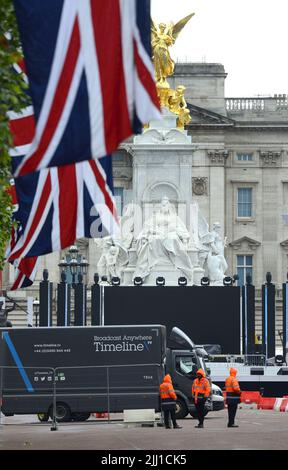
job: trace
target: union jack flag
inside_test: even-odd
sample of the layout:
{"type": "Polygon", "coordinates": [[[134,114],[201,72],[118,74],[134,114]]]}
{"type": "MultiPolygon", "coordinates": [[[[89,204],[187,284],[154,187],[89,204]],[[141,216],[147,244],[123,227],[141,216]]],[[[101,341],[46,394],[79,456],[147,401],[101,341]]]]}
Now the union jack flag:
{"type": "MultiPolygon", "coordinates": [[[[24,288],[32,285],[35,278],[37,269],[38,261],[37,257],[23,258],[18,264],[17,259],[13,264],[16,269],[14,282],[10,290],[15,290],[19,288],[24,288]]],[[[6,252],[6,257],[8,257],[15,246],[17,242],[21,236],[22,228],[19,224],[17,228],[14,228],[13,226],[10,240],[9,245],[6,252]]],[[[10,180],[10,186],[8,190],[11,197],[13,205],[13,220],[17,222],[17,213],[19,208],[16,191],[15,187],[14,180],[10,180]]]]}
{"type": "MultiPolygon", "coordinates": [[[[79,238],[104,236],[118,231],[118,219],[113,195],[112,172],[112,157],[105,157],[100,159],[87,161],[56,168],[45,169],[38,172],[15,178],[15,186],[11,186],[12,199],[15,206],[14,218],[20,223],[17,230],[13,230],[7,254],[8,261],[14,264],[18,269],[15,281],[12,289],[30,286],[35,278],[37,263],[37,257],[46,254],[63,249],[71,245],[79,238]]],[[[10,113],[10,126],[15,147],[11,151],[12,165],[15,170],[28,150],[35,134],[35,124],[32,106],[28,108],[19,114],[10,113]]],[[[15,67],[19,71],[19,66],[15,67]]]]}
{"type": "MultiPolygon", "coordinates": [[[[47,1],[31,0],[13,0],[21,38],[36,120],[36,129],[32,144],[28,152],[15,170],[15,176],[20,176],[50,167],[55,167],[100,158],[113,152],[124,139],[141,130],[141,124],[160,117],[159,106],[154,78],[154,71],[151,59],[150,12],[150,0],[51,0],[47,1]]],[[[57,175],[52,173],[42,173],[39,184],[43,188],[52,184],[52,193],[57,175]]],[[[91,174],[101,173],[99,165],[88,163],[85,168],[91,174]]],[[[76,182],[83,167],[71,167],[69,172],[76,182]]],[[[68,173],[58,173],[59,179],[68,178],[68,173]]],[[[51,199],[47,200],[47,210],[51,199]]]]}

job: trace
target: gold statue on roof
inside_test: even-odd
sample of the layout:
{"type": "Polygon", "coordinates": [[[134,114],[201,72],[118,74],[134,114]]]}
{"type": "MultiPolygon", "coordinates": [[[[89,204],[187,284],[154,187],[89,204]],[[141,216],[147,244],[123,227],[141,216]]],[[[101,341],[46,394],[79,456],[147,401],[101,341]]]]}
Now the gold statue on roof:
{"type": "Polygon", "coordinates": [[[194,15],[194,13],[192,13],[175,24],[171,22],[167,24],[163,23],[156,25],[151,19],[152,47],[152,55],[155,71],[156,84],[161,106],[165,107],[178,116],[177,123],[177,127],[182,128],[191,121],[191,118],[184,95],[185,87],[183,86],[178,86],[176,90],[171,89],[166,78],[174,74],[175,63],[171,57],[169,49],[174,44],[183,28],[194,15]]]}
{"type": "Polygon", "coordinates": [[[168,98],[168,102],[169,110],[174,114],[178,115],[177,123],[177,127],[184,128],[186,124],[188,124],[192,121],[189,109],[187,108],[187,104],[184,95],[185,90],[185,86],[180,85],[174,90],[170,89],[169,97],[168,98]]]}
{"type": "Polygon", "coordinates": [[[175,64],[170,55],[169,47],[173,46],[180,32],[188,22],[194,15],[194,13],[192,13],[175,24],[171,23],[167,24],[160,22],[159,27],[151,20],[152,43],[153,59],[157,84],[165,84],[167,77],[173,75],[175,64]]]}

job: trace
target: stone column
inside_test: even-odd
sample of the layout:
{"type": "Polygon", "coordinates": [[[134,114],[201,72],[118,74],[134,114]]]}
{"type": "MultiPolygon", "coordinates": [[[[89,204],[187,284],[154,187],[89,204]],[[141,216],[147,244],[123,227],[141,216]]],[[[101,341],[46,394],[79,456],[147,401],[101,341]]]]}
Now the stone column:
{"type": "Polygon", "coordinates": [[[208,152],[208,156],[210,161],[210,213],[209,220],[210,230],[212,227],[214,222],[220,222],[222,231],[222,237],[225,233],[225,169],[226,161],[229,155],[228,151],[222,150],[213,150],[208,152]]]}
{"type": "Polygon", "coordinates": [[[279,238],[281,217],[279,209],[279,202],[281,198],[279,179],[278,175],[280,171],[281,163],[281,152],[275,151],[260,151],[259,153],[262,166],[262,200],[263,222],[263,227],[262,231],[263,235],[263,246],[262,250],[263,268],[263,282],[265,279],[265,275],[267,271],[271,271],[273,281],[280,286],[282,281],[281,267],[279,261],[276,250],[278,249],[280,241],[279,238]]]}

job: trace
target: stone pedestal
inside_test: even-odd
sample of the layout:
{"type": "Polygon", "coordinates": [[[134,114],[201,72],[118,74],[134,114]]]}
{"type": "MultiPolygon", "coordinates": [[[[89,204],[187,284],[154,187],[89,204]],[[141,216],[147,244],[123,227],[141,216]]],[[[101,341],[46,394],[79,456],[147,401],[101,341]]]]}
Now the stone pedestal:
{"type": "Polygon", "coordinates": [[[133,144],[126,144],[126,148],[133,157],[133,201],[141,207],[142,219],[142,224],[150,217],[163,196],[167,196],[176,209],[178,215],[180,215],[185,225],[189,228],[190,224],[190,205],[192,202],[192,165],[193,153],[196,147],[191,138],[186,131],[179,130],[176,125],[177,116],[163,108],[163,117],[162,121],[152,121],[149,128],[144,131],[141,135],[135,137],[133,144]]]}
{"type": "MultiPolygon", "coordinates": [[[[133,144],[127,144],[126,148],[133,157],[133,201],[141,210],[141,223],[137,222],[142,228],[145,222],[157,211],[160,201],[164,196],[168,197],[182,221],[189,231],[192,245],[187,251],[193,267],[193,276],[189,283],[190,285],[199,284],[204,272],[199,265],[198,250],[195,245],[195,233],[198,234],[198,223],[195,219],[195,205],[192,201],[192,165],[193,153],[196,148],[187,132],[183,130],[179,130],[176,125],[177,117],[164,107],[162,111],[163,117],[162,121],[151,121],[149,127],[140,135],[135,137],[133,144]]],[[[152,270],[150,274],[143,282],[147,285],[156,285],[156,277],[164,277],[167,285],[178,285],[178,278],[184,275],[173,266],[167,257],[167,263],[161,261],[152,270]]],[[[129,263],[123,273],[123,281],[126,285],[132,283],[137,262],[137,255],[135,245],[129,251],[129,263]]],[[[136,239],[139,233],[135,233],[136,239]]]]}
{"type": "MultiPolygon", "coordinates": [[[[144,284],[147,285],[156,285],[156,281],[157,277],[164,277],[167,285],[173,285],[177,286],[179,277],[185,276],[173,266],[171,262],[167,259],[166,263],[161,262],[154,267],[151,272],[149,276],[145,279],[144,284]]],[[[193,274],[192,278],[188,283],[188,285],[201,285],[201,279],[204,275],[204,270],[200,266],[198,262],[198,252],[197,248],[193,247],[188,249],[188,254],[190,259],[193,266],[193,274]]],[[[123,274],[122,281],[124,285],[132,285],[137,261],[137,255],[136,250],[137,249],[133,248],[128,251],[129,257],[129,262],[128,266],[124,269],[123,274]]]]}

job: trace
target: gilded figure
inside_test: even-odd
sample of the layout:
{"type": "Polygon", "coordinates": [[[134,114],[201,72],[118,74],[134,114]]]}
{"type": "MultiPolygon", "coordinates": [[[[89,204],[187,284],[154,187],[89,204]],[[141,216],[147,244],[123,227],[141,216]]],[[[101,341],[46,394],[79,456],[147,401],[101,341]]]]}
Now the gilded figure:
{"type": "Polygon", "coordinates": [[[152,45],[153,57],[157,86],[161,88],[169,88],[166,78],[174,73],[175,62],[172,60],[169,49],[172,45],[173,46],[180,32],[188,22],[194,15],[194,13],[192,13],[175,24],[171,23],[167,24],[161,22],[158,27],[151,19],[152,45]]]}
{"type": "Polygon", "coordinates": [[[170,89],[168,101],[169,110],[174,114],[178,115],[177,127],[182,128],[187,124],[191,122],[191,118],[189,109],[187,108],[187,104],[184,95],[185,90],[185,86],[180,85],[174,90],[170,89]]]}

